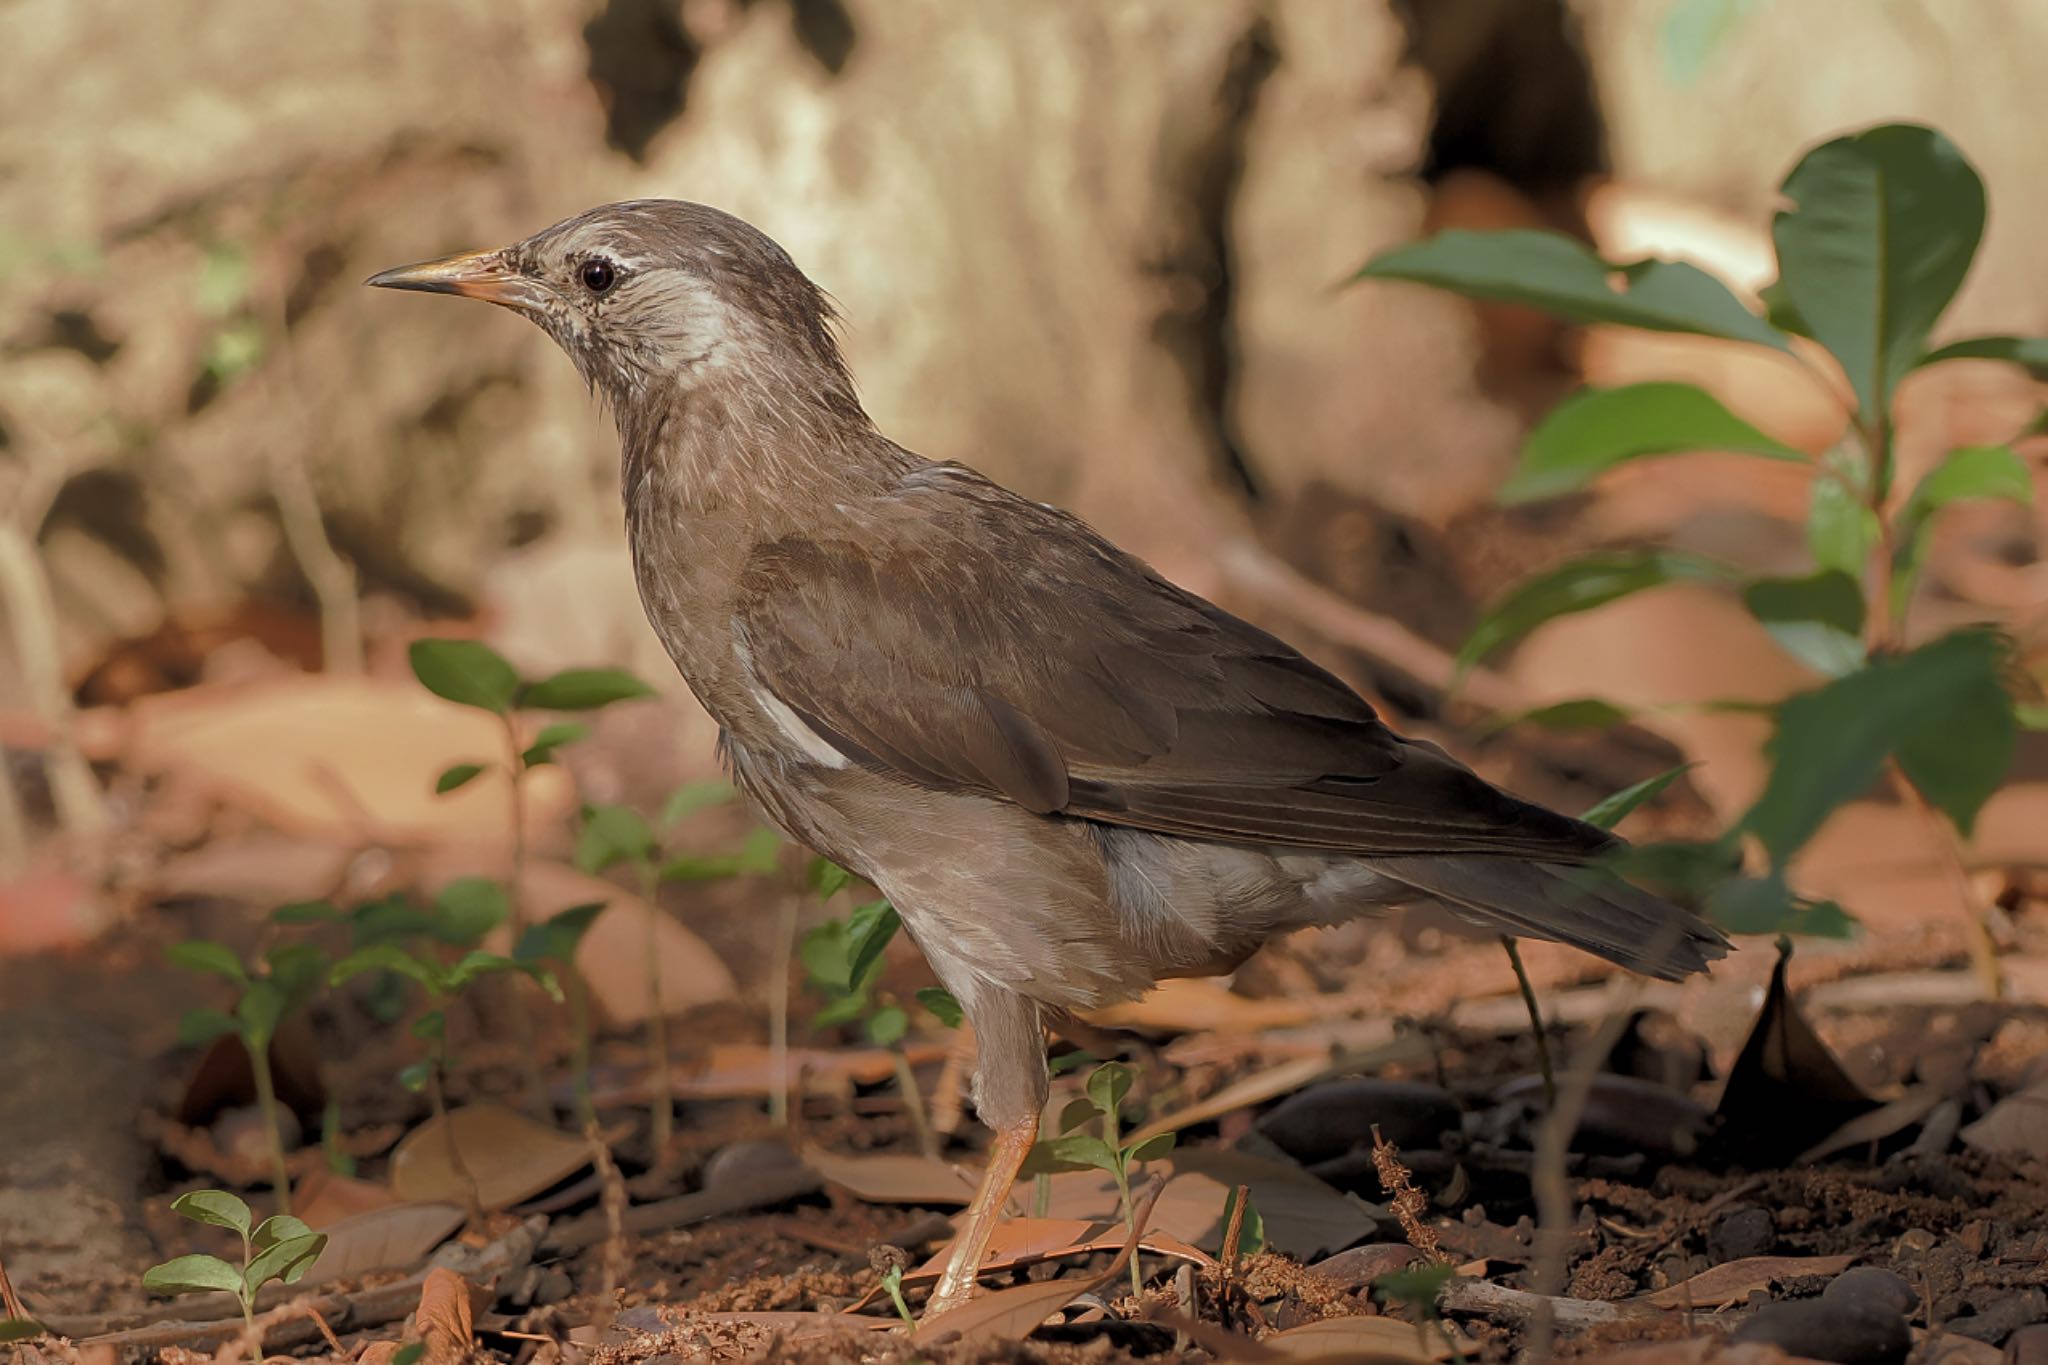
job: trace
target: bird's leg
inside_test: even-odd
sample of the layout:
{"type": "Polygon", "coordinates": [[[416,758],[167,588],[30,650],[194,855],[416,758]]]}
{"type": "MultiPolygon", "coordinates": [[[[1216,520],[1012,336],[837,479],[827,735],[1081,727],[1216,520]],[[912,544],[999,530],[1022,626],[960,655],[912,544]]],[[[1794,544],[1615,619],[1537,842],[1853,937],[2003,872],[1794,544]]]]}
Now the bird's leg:
{"type": "Polygon", "coordinates": [[[946,1268],[924,1311],[927,1321],[960,1306],[972,1296],[990,1237],[1003,1212],[1018,1171],[1034,1142],[1048,1091],[1044,1033],[1038,1005],[1022,996],[976,981],[968,991],[954,990],[975,1027],[979,1051],[975,1064],[974,1093],[978,1116],[996,1131],[984,1177],[961,1223],[946,1268]]]}

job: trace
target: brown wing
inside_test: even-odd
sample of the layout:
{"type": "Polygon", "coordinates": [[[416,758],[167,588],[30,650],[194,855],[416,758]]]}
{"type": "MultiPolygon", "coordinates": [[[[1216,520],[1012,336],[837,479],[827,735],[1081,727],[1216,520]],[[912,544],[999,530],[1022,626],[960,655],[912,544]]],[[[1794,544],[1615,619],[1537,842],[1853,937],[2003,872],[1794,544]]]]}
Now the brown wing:
{"type": "Polygon", "coordinates": [[[1061,813],[1176,835],[1383,855],[1471,851],[1579,861],[1609,842],[1598,830],[1501,793],[1438,750],[1395,736],[1357,694],[1280,640],[1175,587],[1065,513],[1020,498],[957,465],[914,470],[891,496],[850,509],[853,520],[825,533],[791,536],[760,547],[742,578],[738,619],[756,680],[854,763],[924,786],[1002,796],[1035,813],[1061,813]]]}

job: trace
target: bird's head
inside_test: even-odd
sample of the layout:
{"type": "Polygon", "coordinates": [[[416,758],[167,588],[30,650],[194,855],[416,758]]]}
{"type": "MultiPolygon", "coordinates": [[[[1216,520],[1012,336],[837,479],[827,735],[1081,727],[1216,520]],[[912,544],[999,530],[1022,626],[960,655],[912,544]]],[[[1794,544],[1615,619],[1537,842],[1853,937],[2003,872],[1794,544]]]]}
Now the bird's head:
{"type": "Polygon", "coordinates": [[[852,388],[831,331],[834,314],[829,301],[773,240],[740,219],[704,205],[674,200],[638,200],[594,208],[502,249],[468,253],[384,271],[366,281],[373,286],[461,295],[493,302],[522,313],[543,328],[573,360],[589,385],[623,413],[648,401],[734,376],[774,385],[786,399],[811,394],[829,402],[852,402],[852,388]]]}

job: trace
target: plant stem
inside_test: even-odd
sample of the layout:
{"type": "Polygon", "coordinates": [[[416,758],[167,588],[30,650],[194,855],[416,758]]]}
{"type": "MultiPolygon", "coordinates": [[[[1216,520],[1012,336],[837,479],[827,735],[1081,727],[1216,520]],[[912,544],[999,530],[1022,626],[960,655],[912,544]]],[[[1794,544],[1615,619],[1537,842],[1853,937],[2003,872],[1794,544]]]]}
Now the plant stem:
{"type": "Polygon", "coordinates": [[[571,963],[566,966],[564,988],[567,996],[572,1034],[572,1070],[576,1110],[580,1122],[587,1128],[593,1128],[596,1122],[591,1081],[591,1039],[586,985],[571,963]]]}
{"type": "Polygon", "coordinates": [[[892,1065],[907,1114],[912,1124],[919,1148],[925,1155],[936,1157],[939,1152],[939,1145],[912,1068],[900,1044],[890,1047],[892,1065]]]}
{"type": "Polygon", "coordinates": [[[789,890],[783,897],[778,913],[775,952],[771,959],[778,967],[769,976],[769,1016],[772,1081],[769,1097],[771,1119],[776,1127],[787,1127],[791,1120],[791,1100],[788,1076],[789,1064],[789,1013],[790,997],[789,978],[790,964],[793,957],[798,903],[797,893],[789,890]]]}
{"type": "Polygon", "coordinates": [[[467,1216],[471,1227],[480,1226],[482,1219],[480,1197],[475,1181],[459,1150],[445,1098],[442,1075],[446,1064],[445,1048],[436,1045],[430,1054],[427,1084],[430,1107],[441,1128],[451,1171],[456,1175],[464,1191],[467,1216]]]}
{"type": "Polygon", "coordinates": [[[291,1182],[282,1143],[278,1104],[276,1097],[267,1041],[260,1044],[244,1037],[244,1045],[250,1061],[259,1105],[264,1121],[278,1213],[287,1215],[291,1213],[291,1182]]]}
{"type": "Polygon", "coordinates": [[[1556,1087],[1553,1064],[1544,1023],[1534,989],[1523,964],[1515,937],[1503,934],[1500,941],[1511,963],[1530,1022],[1544,1089],[1546,1109],[1556,1105],[1556,1087]]]}
{"type": "MultiPolygon", "coordinates": [[[[518,943],[526,926],[523,886],[527,847],[523,789],[527,771],[515,715],[509,711],[500,715],[506,742],[511,848],[506,891],[511,942],[518,943]]],[[[511,1000],[512,1029],[521,1067],[521,1107],[533,1113],[545,1105],[546,1090],[539,1066],[532,1018],[513,997],[523,988],[510,982],[500,991],[500,998],[511,1000]]]]}
{"type": "Polygon", "coordinates": [[[673,1089],[669,1069],[670,1056],[659,947],[658,871],[650,859],[636,859],[646,911],[644,921],[649,1044],[651,1068],[651,1142],[654,1164],[658,1169],[664,1164],[673,1133],[673,1089]]]}

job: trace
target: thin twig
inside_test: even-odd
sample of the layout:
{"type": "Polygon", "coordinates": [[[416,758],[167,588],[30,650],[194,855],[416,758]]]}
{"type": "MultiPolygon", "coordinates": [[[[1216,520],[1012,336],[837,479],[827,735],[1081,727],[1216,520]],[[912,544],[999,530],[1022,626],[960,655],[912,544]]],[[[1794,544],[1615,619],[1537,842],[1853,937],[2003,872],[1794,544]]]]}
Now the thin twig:
{"type": "Polygon", "coordinates": [[[610,1151],[603,1140],[596,1122],[592,1119],[583,1130],[600,1182],[602,1192],[600,1201],[605,1230],[601,1262],[601,1280],[595,1303],[601,1312],[608,1312],[628,1267],[628,1255],[623,1222],[627,1203],[624,1184],[610,1151]]]}
{"type": "Polygon", "coordinates": [[[789,1074],[789,1020],[790,998],[789,966],[794,956],[798,895],[794,890],[783,895],[778,911],[774,954],[770,961],[775,965],[769,975],[768,1002],[772,1084],[769,1096],[771,1122],[777,1127],[787,1127],[792,1119],[789,1074]]]}
{"type": "Polygon", "coordinates": [[[1533,986],[1524,966],[1515,937],[1503,933],[1500,941],[1511,963],[1530,1022],[1543,1084],[1546,1108],[1553,1108],[1558,1100],[1552,1058],[1544,1022],[1533,986]]]}

